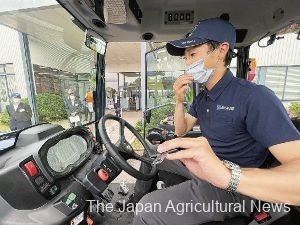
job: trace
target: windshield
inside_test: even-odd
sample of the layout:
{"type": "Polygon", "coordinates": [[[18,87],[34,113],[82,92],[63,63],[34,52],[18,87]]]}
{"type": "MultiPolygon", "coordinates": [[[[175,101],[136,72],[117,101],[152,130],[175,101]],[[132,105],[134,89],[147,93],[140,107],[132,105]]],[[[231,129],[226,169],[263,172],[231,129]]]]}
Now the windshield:
{"type": "MultiPolygon", "coordinates": [[[[1,19],[0,32],[0,47],[1,51],[0,62],[0,135],[8,132],[21,130],[40,123],[51,123],[58,124],[65,128],[68,128],[86,123],[94,120],[95,116],[94,109],[94,93],[96,85],[97,53],[85,46],[85,32],[77,21],[65,10],[55,2],[53,6],[46,9],[36,8],[33,3],[29,11],[17,10],[10,15],[10,19],[24,23],[11,28],[5,25],[10,24],[8,16],[1,19]]],[[[1,137],[0,149],[4,149],[14,143],[14,135],[1,137]]]]}
{"type": "Polygon", "coordinates": [[[174,102],[174,95],[172,86],[176,78],[183,73],[184,69],[183,60],[178,57],[174,57],[169,55],[164,47],[159,49],[151,51],[146,54],[146,61],[147,69],[146,67],[147,85],[147,109],[159,106],[165,104],[174,102]]]}

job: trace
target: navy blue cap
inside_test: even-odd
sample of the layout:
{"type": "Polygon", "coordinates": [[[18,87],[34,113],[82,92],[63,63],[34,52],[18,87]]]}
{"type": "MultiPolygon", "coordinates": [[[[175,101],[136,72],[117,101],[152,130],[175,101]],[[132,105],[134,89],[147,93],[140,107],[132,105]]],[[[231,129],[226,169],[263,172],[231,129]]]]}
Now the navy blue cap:
{"type": "Polygon", "coordinates": [[[166,45],[167,50],[170,55],[179,56],[184,55],[185,48],[198,45],[203,44],[209,41],[214,41],[222,43],[223,42],[228,42],[231,50],[233,50],[236,42],[236,32],[234,26],[229,22],[219,18],[212,18],[210,19],[202,20],[195,26],[186,38],[178,40],[170,41],[166,45]]]}
{"type": "Polygon", "coordinates": [[[21,98],[21,97],[20,93],[16,92],[12,93],[11,97],[14,98],[21,98]]]}

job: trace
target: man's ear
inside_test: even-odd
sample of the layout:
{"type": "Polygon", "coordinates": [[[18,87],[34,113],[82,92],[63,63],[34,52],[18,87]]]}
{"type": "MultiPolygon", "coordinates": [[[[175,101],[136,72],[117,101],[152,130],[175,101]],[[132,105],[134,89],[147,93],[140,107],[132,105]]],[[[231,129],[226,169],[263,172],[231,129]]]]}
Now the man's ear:
{"type": "Polygon", "coordinates": [[[222,61],[225,61],[226,55],[229,50],[229,43],[227,42],[223,42],[225,43],[221,43],[219,47],[220,51],[220,55],[219,56],[222,61]]]}

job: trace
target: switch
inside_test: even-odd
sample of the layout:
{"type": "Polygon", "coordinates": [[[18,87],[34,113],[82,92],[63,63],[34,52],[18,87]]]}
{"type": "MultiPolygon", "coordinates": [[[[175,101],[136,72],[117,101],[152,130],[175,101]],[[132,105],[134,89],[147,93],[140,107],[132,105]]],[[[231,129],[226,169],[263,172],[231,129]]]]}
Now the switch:
{"type": "Polygon", "coordinates": [[[38,170],[35,164],[31,161],[30,161],[26,163],[25,162],[24,166],[27,173],[32,177],[36,176],[38,174],[38,170]]]}
{"type": "Polygon", "coordinates": [[[69,206],[70,206],[71,203],[75,203],[74,202],[76,198],[77,197],[75,193],[71,192],[68,196],[66,200],[65,199],[65,204],[69,206]]]}
{"type": "Polygon", "coordinates": [[[51,187],[49,191],[50,195],[52,196],[58,193],[59,191],[59,187],[56,185],[55,185],[51,187]]]}
{"type": "Polygon", "coordinates": [[[109,175],[107,171],[103,169],[100,169],[98,172],[98,174],[99,178],[103,181],[107,181],[109,179],[109,175]]]}
{"type": "Polygon", "coordinates": [[[40,192],[43,193],[50,187],[50,183],[46,182],[44,183],[40,186],[39,187],[40,192]]]}
{"type": "Polygon", "coordinates": [[[41,185],[45,182],[45,178],[43,176],[39,176],[34,180],[37,185],[40,186],[41,185]]]}
{"type": "Polygon", "coordinates": [[[269,213],[265,212],[259,212],[255,214],[254,217],[254,218],[256,221],[257,222],[260,224],[261,223],[263,223],[271,219],[271,215],[269,213]]]}

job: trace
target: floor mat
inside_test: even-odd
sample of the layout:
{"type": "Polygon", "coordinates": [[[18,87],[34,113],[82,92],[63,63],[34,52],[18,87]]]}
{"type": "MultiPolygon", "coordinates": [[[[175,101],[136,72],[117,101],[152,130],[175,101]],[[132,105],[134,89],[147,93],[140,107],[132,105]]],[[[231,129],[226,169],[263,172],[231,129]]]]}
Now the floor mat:
{"type": "Polygon", "coordinates": [[[107,199],[109,199],[109,205],[113,207],[113,211],[112,212],[112,208],[108,208],[109,210],[104,211],[104,215],[99,215],[98,213],[96,217],[94,217],[96,225],[128,225],[132,224],[133,218],[134,216],[133,207],[129,207],[127,212],[121,208],[121,209],[117,207],[117,203],[119,200],[123,200],[128,199],[133,193],[134,185],[135,184],[131,183],[126,184],[129,190],[128,194],[125,196],[119,193],[120,188],[120,184],[118,183],[112,183],[108,187],[103,194],[106,198],[107,199]]]}

